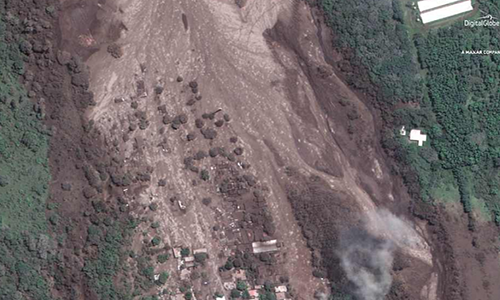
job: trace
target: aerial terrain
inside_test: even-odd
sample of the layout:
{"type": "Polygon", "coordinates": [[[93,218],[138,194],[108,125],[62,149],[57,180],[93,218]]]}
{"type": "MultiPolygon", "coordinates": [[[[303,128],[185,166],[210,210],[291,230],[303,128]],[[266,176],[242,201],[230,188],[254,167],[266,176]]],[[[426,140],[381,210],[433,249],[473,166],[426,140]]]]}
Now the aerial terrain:
{"type": "MultiPolygon", "coordinates": [[[[422,24],[424,5],[408,0],[0,0],[0,300],[113,299],[155,299],[364,300],[500,300],[500,127],[500,28],[493,25],[500,16],[500,1],[468,1],[465,13],[422,24]],[[489,26],[467,26],[472,20],[490,20],[489,26]]],[[[442,10],[457,4],[443,4],[442,10]]]]}

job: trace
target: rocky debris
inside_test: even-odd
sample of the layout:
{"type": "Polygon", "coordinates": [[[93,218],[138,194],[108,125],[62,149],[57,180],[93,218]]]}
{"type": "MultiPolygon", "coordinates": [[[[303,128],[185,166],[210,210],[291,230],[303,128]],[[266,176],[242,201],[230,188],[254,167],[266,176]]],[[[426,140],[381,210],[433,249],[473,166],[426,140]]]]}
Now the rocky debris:
{"type": "Polygon", "coordinates": [[[201,160],[207,157],[208,157],[208,155],[205,151],[201,150],[197,152],[194,157],[194,160],[201,160]]]}
{"type": "Polygon", "coordinates": [[[136,83],[137,97],[142,98],[147,97],[148,94],[147,93],[145,84],[144,80],[138,80],[136,83]]]}
{"type": "Polygon", "coordinates": [[[187,137],[187,141],[192,141],[196,139],[196,134],[194,132],[190,132],[187,136],[186,139],[187,137]]]}
{"type": "Polygon", "coordinates": [[[159,105],[161,106],[157,106],[159,107],[157,108],[160,113],[165,114],[167,113],[167,110],[166,105],[159,105]]]}
{"type": "Polygon", "coordinates": [[[180,83],[181,82],[183,81],[183,77],[179,76],[176,78],[176,81],[180,83]]]}
{"type": "Polygon", "coordinates": [[[164,87],[160,85],[157,85],[154,90],[156,95],[161,95],[163,93],[164,89],[164,87]]]}
{"type": "Polygon", "coordinates": [[[57,60],[59,64],[63,66],[68,64],[70,62],[71,58],[71,54],[65,51],[58,51],[57,56],[57,60]]]}
{"type": "Polygon", "coordinates": [[[85,72],[81,72],[83,73],[74,74],[71,79],[71,83],[75,86],[85,88],[83,89],[87,89],[88,88],[90,83],[89,80],[89,75],[85,72]]]}
{"type": "Polygon", "coordinates": [[[107,48],[107,52],[111,54],[111,56],[117,59],[122,57],[123,55],[123,51],[121,46],[115,43],[111,43],[107,48]]]}
{"type": "Polygon", "coordinates": [[[172,120],[171,128],[175,130],[179,129],[181,125],[179,121],[175,119],[174,120],[173,122],[172,120]]]}
{"type": "Polygon", "coordinates": [[[184,27],[185,30],[187,31],[189,27],[188,20],[186,14],[182,13],[182,15],[181,16],[184,27]]]}
{"type": "Polygon", "coordinates": [[[186,124],[188,121],[188,116],[185,114],[182,114],[178,115],[179,122],[182,124],[186,124]]]}
{"type": "Polygon", "coordinates": [[[142,130],[144,130],[149,127],[150,123],[148,119],[147,121],[147,115],[145,111],[136,111],[134,115],[138,120],[139,118],[139,128],[142,130]]]}
{"type": "Polygon", "coordinates": [[[192,89],[194,89],[198,87],[198,83],[196,81],[193,81],[189,82],[189,87],[192,89]]]}
{"type": "Polygon", "coordinates": [[[204,121],[201,119],[196,119],[195,122],[195,126],[200,129],[204,126],[204,121]]]}
{"type": "Polygon", "coordinates": [[[233,152],[234,154],[239,156],[242,155],[244,151],[243,148],[239,147],[238,147],[234,149],[233,152]]]}
{"type": "Polygon", "coordinates": [[[148,173],[138,173],[136,176],[137,180],[138,180],[142,182],[147,182],[151,181],[151,175],[148,173]]]}
{"type": "Polygon", "coordinates": [[[212,140],[216,138],[217,137],[217,133],[214,129],[210,128],[203,128],[202,127],[201,132],[205,139],[209,139],[212,140]]]}
{"type": "Polygon", "coordinates": [[[222,127],[224,125],[224,121],[223,120],[219,120],[214,123],[216,127],[222,127]]]}
{"type": "Polygon", "coordinates": [[[84,197],[88,199],[95,197],[97,195],[97,191],[93,188],[89,186],[85,188],[84,187],[83,193],[84,197]]]}
{"type": "Polygon", "coordinates": [[[209,151],[209,156],[213,158],[214,158],[218,156],[220,151],[218,150],[221,148],[211,148],[209,151]]]}
{"type": "Polygon", "coordinates": [[[119,103],[123,103],[125,99],[122,97],[118,97],[120,98],[115,98],[114,101],[114,103],[119,104],[119,103]]]}
{"type": "Polygon", "coordinates": [[[173,122],[173,121],[172,117],[167,114],[163,117],[162,121],[163,123],[163,124],[167,125],[173,122]]]}
{"type": "Polygon", "coordinates": [[[208,171],[209,170],[204,169],[202,171],[201,169],[200,175],[200,179],[204,180],[202,181],[206,181],[210,180],[210,175],[208,171]]]}
{"type": "Polygon", "coordinates": [[[159,207],[157,203],[156,202],[152,202],[154,203],[149,204],[148,208],[152,211],[157,211],[158,207],[159,207]]]}
{"type": "Polygon", "coordinates": [[[72,185],[68,183],[62,183],[61,186],[62,190],[67,191],[71,191],[72,187],[72,185]]]}
{"type": "Polygon", "coordinates": [[[247,4],[247,0],[235,0],[235,4],[240,8],[242,8],[247,4]]]}
{"type": "Polygon", "coordinates": [[[243,175],[243,178],[247,183],[250,187],[254,186],[257,182],[256,178],[252,175],[250,174],[247,174],[243,175]]]}

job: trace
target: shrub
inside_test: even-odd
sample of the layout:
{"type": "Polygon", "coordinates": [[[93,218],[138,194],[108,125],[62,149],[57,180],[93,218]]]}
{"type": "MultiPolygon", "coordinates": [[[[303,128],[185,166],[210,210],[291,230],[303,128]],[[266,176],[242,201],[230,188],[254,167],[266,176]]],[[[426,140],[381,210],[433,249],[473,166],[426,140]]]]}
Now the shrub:
{"type": "Polygon", "coordinates": [[[195,261],[200,263],[204,263],[208,257],[208,254],[206,253],[196,253],[198,254],[194,254],[195,261]]]}
{"type": "Polygon", "coordinates": [[[155,229],[160,227],[160,224],[158,222],[154,222],[151,224],[151,228],[155,229]]]}
{"type": "Polygon", "coordinates": [[[160,237],[156,236],[151,240],[151,244],[154,246],[158,246],[161,242],[161,241],[160,237]]]}
{"type": "Polygon", "coordinates": [[[210,179],[210,175],[208,171],[209,170],[203,169],[200,174],[200,178],[205,181],[207,181],[210,179]]]}
{"type": "Polygon", "coordinates": [[[234,266],[232,261],[228,260],[224,266],[224,267],[226,270],[230,270],[233,269],[234,266]]]}
{"type": "Polygon", "coordinates": [[[235,289],[231,290],[231,298],[240,298],[241,296],[241,292],[239,290],[235,289]]]}
{"type": "Polygon", "coordinates": [[[190,251],[189,248],[182,248],[181,251],[181,255],[182,257],[186,257],[190,255],[190,251]]]}
{"type": "Polygon", "coordinates": [[[241,281],[238,281],[236,286],[237,290],[242,291],[243,291],[247,290],[247,286],[245,282],[241,281]]]}
{"type": "Polygon", "coordinates": [[[169,273],[165,271],[161,273],[158,280],[157,279],[157,284],[162,285],[164,285],[167,281],[169,277],[169,273]]]}
{"type": "Polygon", "coordinates": [[[158,254],[157,261],[160,263],[164,263],[169,259],[170,255],[168,254],[160,254],[159,256],[158,254]]]}

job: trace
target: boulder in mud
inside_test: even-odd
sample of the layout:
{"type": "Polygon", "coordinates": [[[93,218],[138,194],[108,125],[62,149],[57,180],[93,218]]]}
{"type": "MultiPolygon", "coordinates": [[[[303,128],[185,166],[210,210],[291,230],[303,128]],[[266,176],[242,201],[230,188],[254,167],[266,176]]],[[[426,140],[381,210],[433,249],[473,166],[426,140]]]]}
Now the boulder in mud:
{"type": "Polygon", "coordinates": [[[212,140],[216,138],[217,137],[217,133],[214,129],[210,128],[204,128],[200,130],[205,139],[209,139],[212,140]]]}

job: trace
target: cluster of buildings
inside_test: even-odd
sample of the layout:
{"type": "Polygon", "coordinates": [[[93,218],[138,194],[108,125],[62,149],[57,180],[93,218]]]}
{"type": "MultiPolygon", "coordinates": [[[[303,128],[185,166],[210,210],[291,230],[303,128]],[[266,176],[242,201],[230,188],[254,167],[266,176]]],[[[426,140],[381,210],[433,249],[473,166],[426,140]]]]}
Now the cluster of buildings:
{"type": "Polygon", "coordinates": [[[424,0],[416,2],[420,13],[420,17],[423,24],[431,23],[432,22],[442,20],[447,18],[465,13],[473,10],[473,8],[471,0],[464,0],[466,1],[458,0],[424,0]]]}
{"type": "MultiPolygon", "coordinates": [[[[248,288],[249,286],[248,293],[251,299],[259,299],[260,293],[266,289],[263,285],[253,285],[247,281],[246,270],[235,270],[232,274],[232,280],[224,282],[224,287],[228,292],[236,288],[237,288],[237,282],[244,282],[248,288]]],[[[285,285],[281,285],[279,286],[275,286],[273,291],[275,295],[277,300],[292,300],[287,297],[288,287],[285,285]]],[[[227,297],[223,296],[221,297],[217,297],[216,300],[227,300],[227,297]]]]}

